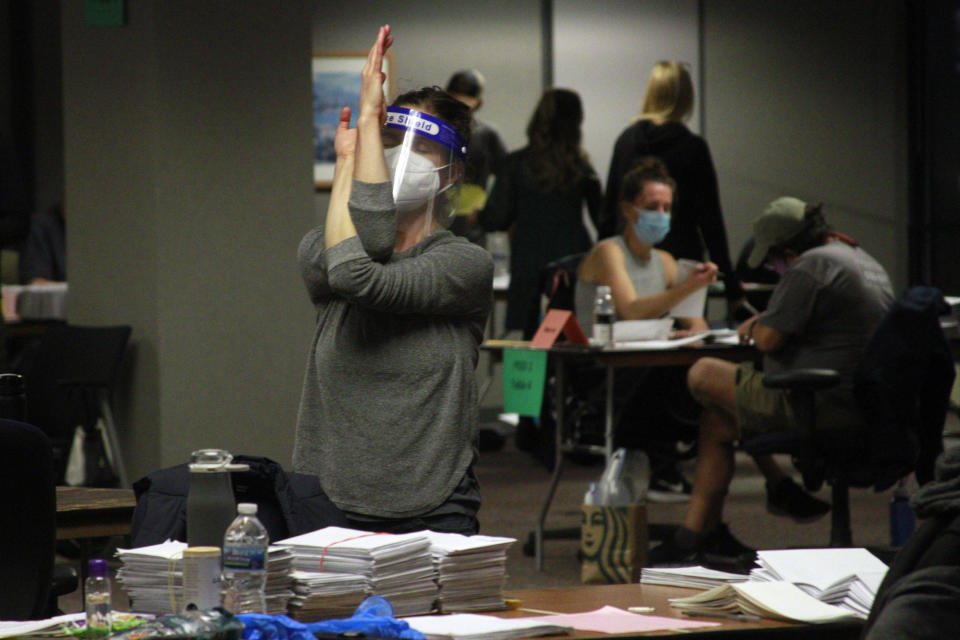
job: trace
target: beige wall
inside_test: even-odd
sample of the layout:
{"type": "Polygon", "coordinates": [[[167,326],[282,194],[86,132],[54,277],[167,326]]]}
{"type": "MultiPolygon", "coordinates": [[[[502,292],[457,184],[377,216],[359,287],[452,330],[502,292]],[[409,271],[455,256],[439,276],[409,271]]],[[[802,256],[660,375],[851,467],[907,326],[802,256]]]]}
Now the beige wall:
{"type": "Polygon", "coordinates": [[[307,2],[196,3],[190,0],[127,1],[129,21],[123,28],[94,28],[83,25],[81,3],[63,3],[63,23],[66,186],[71,208],[68,242],[71,288],[70,320],[82,324],[126,323],[133,326],[133,376],[120,415],[121,438],[133,479],[155,468],[185,461],[193,448],[221,445],[235,452],[263,454],[288,463],[305,353],[311,330],[311,309],[299,286],[294,254],[302,230],[310,223],[311,198],[309,49],[311,5],[307,2]]]}
{"type": "Polygon", "coordinates": [[[825,203],[828,221],[853,236],[888,269],[898,290],[907,285],[907,133],[904,13],[900,2],[812,0],[808,2],[768,2],[764,0],[710,0],[704,3],[705,132],[717,167],[731,250],[735,256],[749,237],[752,220],[771,199],[785,194],[825,203]]]}

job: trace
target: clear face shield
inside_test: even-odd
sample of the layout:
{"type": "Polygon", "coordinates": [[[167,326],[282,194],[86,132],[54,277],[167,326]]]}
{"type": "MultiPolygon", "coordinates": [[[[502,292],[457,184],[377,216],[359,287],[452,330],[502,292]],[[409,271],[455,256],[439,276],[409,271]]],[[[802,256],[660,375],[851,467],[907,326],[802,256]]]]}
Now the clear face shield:
{"type": "Polygon", "coordinates": [[[454,207],[462,180],[466,148],[455,129],[438,118],[413,109],[392,106],[387,108],[386,123],[382,131],[385,159],[393,187],[393,196],[398,212],[398,232],[418,242],[438,228],[448,228],[454,214],[454,207]]]}

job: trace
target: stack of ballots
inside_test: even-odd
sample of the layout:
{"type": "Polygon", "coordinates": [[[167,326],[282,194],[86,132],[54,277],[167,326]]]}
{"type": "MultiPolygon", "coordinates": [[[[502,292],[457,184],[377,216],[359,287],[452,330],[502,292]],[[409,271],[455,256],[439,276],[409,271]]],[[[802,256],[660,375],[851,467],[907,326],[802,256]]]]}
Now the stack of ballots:
{"type": "Polygon", "coordinates": [[[427,531],[425,535],[429,538],[431,551],[439,585],[439,608],[444,613],[504,609],[503,587],[506,576],[506,551],[516,540],[512,538],[477,535],[469,536],[458,534],[427,531]]]}
{"type": "Polygon", "coordinates": [[[879,586],[887,570],[887,566],[865,548],[830,548],[825,549],[794,549],[757,551],[757,563],[761,566],[752,570],[750,575],[751,581],[785,581],[794,583],[800,589],[820,601],[847,609],[860,617],[867,617],[879,586]]]}
{"type": "MultiPolygon", "coordinates": [[[[143,613],[158,614],[179,613],[183,607],[183,586],[182,553],[187,547],[187,543],[169,540],[160,544],[130,549],[118,549],[116,553],[123,564],[116,574],[131,601],[132,610],[143,613]]],[[[268,567],[265,594],[268,614],[285,613],[289,599],[294,595],[290,588],[290,565],[292,557],[288,549],[270,545],[268,552],[268,567]]]]}
{"type": "Polygon", "coordinates": [[[383,596],[390,601],[397,616],[431,613],[438,594],[430,549],[430,541],[423,532],[404,534],[375,533],[338,527],[327,527],[277,542],[289,547],[293,554],[293,573],[295,597],[291,609],[299,619],[306,620],[319,613],[325,617],[324,602],[330,602],[337,607],[345,607],[346,603],[336,599],[337,595],[349,594],[359,605],[362,583],[363,593],[383,596]]]}

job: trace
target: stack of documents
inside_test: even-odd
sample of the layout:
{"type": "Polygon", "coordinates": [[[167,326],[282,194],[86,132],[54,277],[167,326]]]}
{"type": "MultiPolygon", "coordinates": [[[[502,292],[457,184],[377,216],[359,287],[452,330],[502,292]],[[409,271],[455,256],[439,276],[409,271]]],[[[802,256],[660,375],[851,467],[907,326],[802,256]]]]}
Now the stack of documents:
{"type": "Polygon", "coordinates": [[[503,587],[506,576],[506,550],[517,541],[513,538],[477,535],[469,536],[458,534],[426,531],[439,585],[439,607],[442,612],[491,610],[504,608],[503,587]]]}
{"type": "Polygon", "coordinates": [[[293,581],[291,576],[293,556],[288,548],[272,544],[268,549],[267,568],[267,575],[265,589],[266,615],[278,615],[287,613],[289,602],[294,595],[293,589],[293,581]]]}
{"type": "MultiPolygon", "coordinates": [[[[297,578],[301,573],[318,574],[350,574],[364,578],[369,593],[386,597],[391,602],[396,616],[422,614],[432,611],[438,594],[429,540],[423,532],[396,535],[370,532],[337,527],[327,527],[278,542],[292,550],[295,586],[298,596],[308,600],[313,592],[311,584],[337,594],[336,584],[339,577],[326,582],[323,577],[297,578]]],[[[341,582],[344,589],[338,593],[356,592],[356,582],[341,582]]]]}
{"type": "Polygon", "coordinates": [[[371,591],[370,582],[366,576],[359,574],[345,573],[293,571],[291,575],[294,583],[294,595],[289,604],[289,614],[295,619],[301,621],[313,621],[330,618],[350,617],[371,591]]]}
{"type": "Polygon", "coordinates": [[[573,631],[572,627],[557,624],[553,624],[543,618],[501,618],[476,614],[462,613],[458,614],[410,617],[406,619],[410,627],[424,634],[427,640],[507,640],[537,636],[569,634],[573,631]]]}
{"type": "MultiPolygon", "coordinates": [[[[131,601],[131,608],[138,612],[154,614],[180,613],[184,605],[183,592],[182,553],[187,547],[187,543],[176,541],[168,541],[159,544],[131,549],[118,549],[116,554],[123,563],[117,574],[117,578],[123,585],[131,601]]],[[[270,545],[267,560],[268,566],[265,593],[268,614],[286,613],[289,600],[292,596],[290,572],[292,556],[286,548],[270,545]]]]}
{"type": "Polygon", "coordinates": [[[805,593],[818,600],[845,608],[863,618],[867,616],[879,586],[887,570],[887,566],[864,548],[828,548],[824,549],[797,549],[758,551],[757,563],[761,566],[751,572],[751,581],[786,581],[794,584],[805,593]]]}
{"type": "Polygon", "coordinates": [[[715,570],[699,566],[691,567],[663,568],[642,568],[640,584],[649,584],[704,589],[708,589],[725,584],[730,584],[744,582],[751,579],[746,575],[715,570]]]}
{"type": "Polygon", "coordinates": [[[703,613],[714,613],[743,614],[773,619],[817,624],[852,619],[858,617],[849,610],[822,602],[812,597],[790,582],[749,582],[722,585],[687,597],[670,599],[671,606],[682,610],[703,613]]]}
{"type": "Polygon", "coordinates": [[[117,572],[117,578],[122,584],[131,601],[131,608],[137,612],[157,614],[179,613],[183,603],[183,592],[181,558],[182,552],[187,546],[186,542],[168,541],[159,544],[131,549],[117,549],[116,554],[122,562],[122,566],[117,572]]]}

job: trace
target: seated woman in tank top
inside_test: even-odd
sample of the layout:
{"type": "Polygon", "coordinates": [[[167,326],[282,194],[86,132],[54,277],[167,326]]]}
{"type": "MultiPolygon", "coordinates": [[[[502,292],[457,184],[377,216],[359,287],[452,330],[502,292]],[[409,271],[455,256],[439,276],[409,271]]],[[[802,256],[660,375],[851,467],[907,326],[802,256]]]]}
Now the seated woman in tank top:
{"type": "MultiPolygon", "coordinates": [[[[621,185],[620,209],[625,221],[623,232],[598,243],[581,262],[575,287],[576,316],[589,336],[592,332],[594,299],[598,285],[610,286],[617,316],[621,320],[651,320],[667,316],[671,308],[688,296],[715,281],[718,267],[710,262],[699,264],[685,281],[678,283],[678,264],[670,253],[654,247],[669,231],[675,184],[662,161],[653,157],[642,158],[639,165],[625,175],[621,185]]],[[[679,459],[692,455],[699,409],[685,386],[685,368],[673,367],[655,370],[631,368],[618,371],[614,388],[617,422],[614,445],[645,450],[650,458],[651,474],[647,500],[657,502],[677,502],[689,500],[691,485],[678,469],[679,459]]],[[[709,329],[706,320],[702,317],[676,318],[674,336],[709,329]]]]}
{"type": "MultiPolygon", "coordinates": [[[[670,253],[653,247],[669,232],[675,184],[662,161],[652,157],[642,158],[639,166],[627,173],[622,180],[620,207],[626,223],[621,234],[601,241],[586,256],[579,267],[576,285],[576,316],[589,336],[592,332],[592,312],[597,285],[610,285],[618,318],[624,320],[656,319],[666,316],[671,308],[685,298],[716,280],[717,266],[711,262],[700,263],[683,283],[677,283],[678,264],[670,253]]],[[[677,318],[677,328],[690,331],[705,331],[709,327],[703,317],[677,318]]]]}

